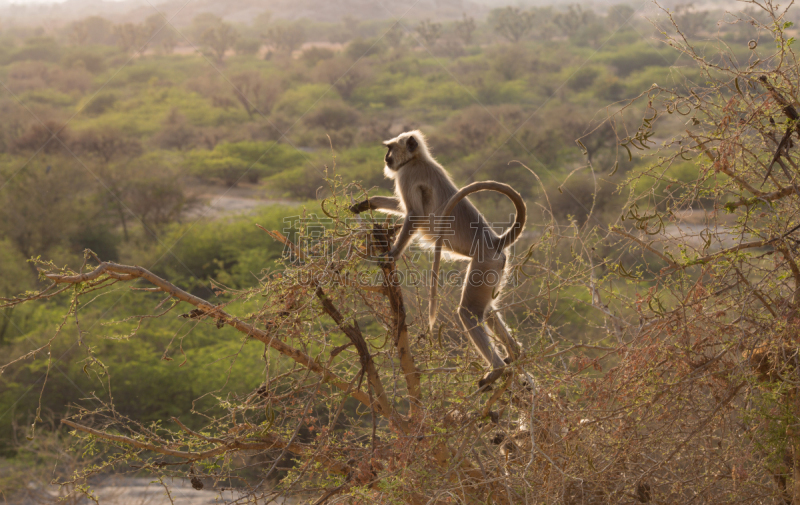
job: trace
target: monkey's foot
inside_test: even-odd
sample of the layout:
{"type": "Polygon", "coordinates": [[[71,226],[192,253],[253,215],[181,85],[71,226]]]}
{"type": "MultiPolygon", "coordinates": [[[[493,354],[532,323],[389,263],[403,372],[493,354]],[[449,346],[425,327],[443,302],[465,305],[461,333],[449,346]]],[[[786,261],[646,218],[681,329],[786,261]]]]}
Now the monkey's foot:
{"type": "Polygon", "coordinates": [[[503,368],[497,368],[485,374],[483,378],[479,380],[478,384],[479,390],[487,391],[491,389],[491,385],[498,379],[502,376],[505,371],[503,368]]]}

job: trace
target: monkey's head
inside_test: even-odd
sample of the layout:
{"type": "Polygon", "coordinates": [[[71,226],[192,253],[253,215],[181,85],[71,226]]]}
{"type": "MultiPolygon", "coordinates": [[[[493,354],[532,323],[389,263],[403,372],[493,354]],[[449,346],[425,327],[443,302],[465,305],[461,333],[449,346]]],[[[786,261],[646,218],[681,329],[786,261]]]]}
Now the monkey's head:
{"type": "Polygon", "coordinates": [[[405,132],[394,138],[383,142],[388,149],[387,153],[385,157],[386,168],[385,172],[395,172],[414,159],[420,157],[424,157],[427,153],[424,138],[419,130],[415,130],[410,132],[405,132]]]}

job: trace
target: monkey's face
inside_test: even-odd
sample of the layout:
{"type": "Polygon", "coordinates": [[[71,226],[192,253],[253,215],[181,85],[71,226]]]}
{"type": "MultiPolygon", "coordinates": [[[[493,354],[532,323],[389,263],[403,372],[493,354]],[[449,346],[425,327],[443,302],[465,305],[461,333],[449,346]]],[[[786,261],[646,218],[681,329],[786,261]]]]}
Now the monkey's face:
{"type": "Polygon", "coordinates": [[[398,170],[416,156],[417,150],[419,143],[417,139],[412,135],[408,136],[400,137],[383,142],[388,149],[385,158],[386,167],[394,171],[398,170]]]}

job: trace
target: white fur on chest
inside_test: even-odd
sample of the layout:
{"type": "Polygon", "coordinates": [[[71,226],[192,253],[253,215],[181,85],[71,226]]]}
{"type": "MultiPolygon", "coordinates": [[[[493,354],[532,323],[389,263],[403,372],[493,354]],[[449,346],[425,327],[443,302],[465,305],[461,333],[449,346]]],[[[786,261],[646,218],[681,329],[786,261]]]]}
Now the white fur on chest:
{"type": "Polygon", "coordinates": [[[391,169],[387,166],[384,167],[384,173],[387,178],[394,180],[395,186],[395,193],[407,211],[408,207],[408,198],[411,196],[406,194],[403,190],[409,188],[406,180],[408,177],[407,171],[396,171],[391,169]]]}

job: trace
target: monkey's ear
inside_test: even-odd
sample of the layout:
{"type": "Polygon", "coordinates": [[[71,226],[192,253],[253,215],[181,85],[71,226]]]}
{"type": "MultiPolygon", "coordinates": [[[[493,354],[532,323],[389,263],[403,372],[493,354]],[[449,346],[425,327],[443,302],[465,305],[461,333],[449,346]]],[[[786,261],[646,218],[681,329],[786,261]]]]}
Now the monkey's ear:
{"type": "Polygon", "coordinates": [[[417,148],[419,144],[418,143],[417,139],[413,136],[409,136],[407,141],[406,144],[408,151],[413,153],[417,148]]]}
{"type": "Polygon", "coordinates": [[[382,142],[383,145],[388,147],[391,146],[392,142],[391,140],[386,140],[382,142]]]}

